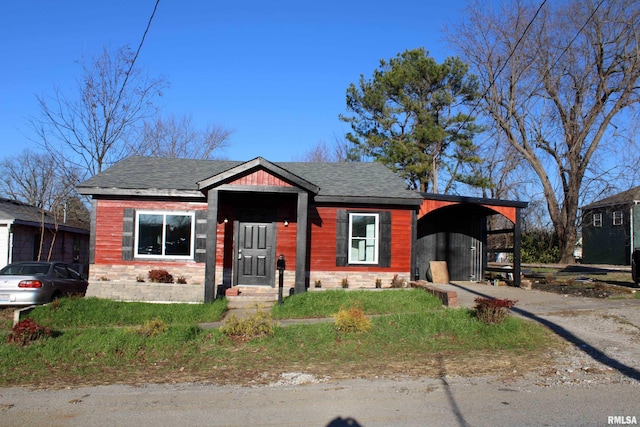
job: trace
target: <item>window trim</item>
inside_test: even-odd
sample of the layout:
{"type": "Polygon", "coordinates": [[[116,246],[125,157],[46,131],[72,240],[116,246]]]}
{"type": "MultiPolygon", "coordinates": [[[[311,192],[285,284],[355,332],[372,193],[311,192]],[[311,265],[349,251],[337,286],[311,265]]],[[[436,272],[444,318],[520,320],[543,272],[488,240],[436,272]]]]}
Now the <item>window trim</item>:
{"type": "Polygon", "coordinates": [[[619,226],[623,225],[624,219],[623,211],[614,211],[612,215],[612,225],[615,226],[619,226]]]}
{"type": "MultiPolygon", "coordinates": [[[[380,214],[377,212],[349,212],[348,217],[348,224],[347,247],[348,251],[347,256],[347,265],[378,265],[380,256],[380,214]],[[360,217],[373,217],[375,220],[375,235],[373,238],[374,242],[373,249],[374,247],[373,261],[366,261],[352,260],[352,252],[353,246],[352,244],[354,239],[353,234],[353,218],[357,216],[360,217]]],[[[364,240],[370,239],[365,236],[364,240]]]]}
{"type": "Polygon", "coordinates": [[[601,212],[596,212],[598,213],[593,213],[592,219],[593,225],[594,227],[598,227],[598,228],[602,227],[603,220],[603,216],[601,212]]]}
{"type": "Polygon", "coordinates": [[[134,236],[133,253],[133,259],[158,259],[171,260],[175,259],[188,260],[194,259],[195,255],[195,245],[196,235],[195,230],[196,216],[194,211],[164,210],[135,210],[133,229],[134,236]],[[166,247],[166,217],[170,215],[181,216],[189,216],[191,220],[190,229],[190,238],[189,255],[168,255],[164,254],[166,247]],[[140,215],[161,215],[163,218],[162,254],[138,254],[139,236],[139,219],[140,215]]]}

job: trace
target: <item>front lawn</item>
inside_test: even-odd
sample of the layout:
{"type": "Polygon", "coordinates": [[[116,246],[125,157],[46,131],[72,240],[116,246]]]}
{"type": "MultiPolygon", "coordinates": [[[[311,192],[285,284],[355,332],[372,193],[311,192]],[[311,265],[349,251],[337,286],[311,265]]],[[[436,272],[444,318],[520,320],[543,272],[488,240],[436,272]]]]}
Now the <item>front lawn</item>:
{"type": "Polygon", "coordinates": [[[286,298],[284,304],[273,308],[273,318],[330,316],[343,307],[356,305],[371,315],[371,330],[363,333],[342,333],[337,331],[332,321],[281,327],[276,319],[273,336],[246,341],[231,339],[216,329],[203,329],[197,324],[218,320],[225,306],[224,300],[204,305],[120,303],[94,299],[63,299],[58,307],[44,306],[36,309],[29,315],[40,324],[52,328],[52,337],[35,341],[23,347],[5,342],[10,329],[0,330],[0,386],[28,385],[39,387],[59,387],[98,384],[191,381],[243,384],[262,384],[277,380],[283,372],[306,372],[321,378],[366,378],[379,377],[502,374],[511,375],[535,368],[549,361],[547,354],[560,343],[552,334],[537,324],[510,317],[500,325],[486,325],[476,319],[469,309],[442,309],[439,301],[422,290],[410,290],[310,292],[286,298]]]}

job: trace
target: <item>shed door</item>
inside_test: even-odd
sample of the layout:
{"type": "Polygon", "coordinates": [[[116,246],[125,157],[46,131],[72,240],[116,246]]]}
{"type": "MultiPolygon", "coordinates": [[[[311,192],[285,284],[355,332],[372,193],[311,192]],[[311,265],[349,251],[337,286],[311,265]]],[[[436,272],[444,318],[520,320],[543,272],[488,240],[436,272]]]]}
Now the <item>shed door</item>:
{"type": "Polygon", "coordinates": [[[274,286],[274,281],[275,263],[274,252],[275,230],[274,223],[256,222],[239,222],[237,239],[238,245],[236,269],[237,285],[265,285],[274,286]]]}

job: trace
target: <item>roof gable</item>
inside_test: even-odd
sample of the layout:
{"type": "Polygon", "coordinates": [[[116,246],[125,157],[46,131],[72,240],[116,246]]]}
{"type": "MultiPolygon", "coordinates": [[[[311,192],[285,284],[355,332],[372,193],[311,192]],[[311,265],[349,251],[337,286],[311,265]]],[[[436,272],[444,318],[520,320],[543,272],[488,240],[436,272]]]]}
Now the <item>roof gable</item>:
{"type": "Polygon", "coordinates": [[[259,157],[238,165],[217,174],[199,182],[198,186],[200,190],[205,190],[226,183],[233,183],[243,185],[259,185],[270,184],[276,186],[294,186],[299,187],[314,194],[319,192],[319,187],[290,172],[286,169],[271,162],[263,158],[259,157]],[[252,177],[256,179],[248,178],[252,177]]]}

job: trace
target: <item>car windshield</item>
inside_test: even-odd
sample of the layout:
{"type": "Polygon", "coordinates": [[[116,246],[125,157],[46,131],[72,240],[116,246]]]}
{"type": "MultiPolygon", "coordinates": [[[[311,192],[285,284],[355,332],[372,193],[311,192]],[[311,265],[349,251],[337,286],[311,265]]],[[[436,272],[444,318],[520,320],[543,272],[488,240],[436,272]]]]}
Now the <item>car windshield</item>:
{"type": "Polygon", "coordinates": [[[10,265],[0,270],[0,275],[45,275],[50,267],[45,264],[16,264],[14,265],[10,265]]]}

